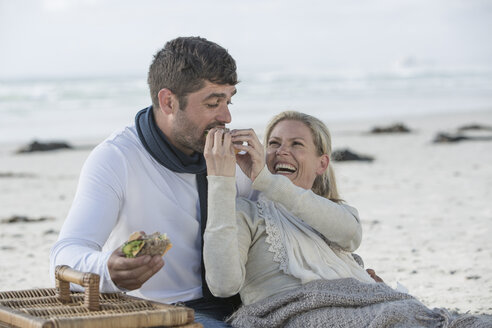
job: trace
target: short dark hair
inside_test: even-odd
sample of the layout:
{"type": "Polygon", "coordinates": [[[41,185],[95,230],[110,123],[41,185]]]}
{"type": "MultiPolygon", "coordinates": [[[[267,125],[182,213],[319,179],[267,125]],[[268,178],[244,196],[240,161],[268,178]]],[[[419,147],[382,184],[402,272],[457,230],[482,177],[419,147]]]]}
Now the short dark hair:
{"type": "Polygon", "coordinates": [[[179,37],[166,43],[164,47],[155,54],[148,73],[148,81],[152,102],[154,108],[159,108],[159,103],[158,94],[161,89],[166,88],[177,95],[181,110],[185,108],[187,104],[187,95],[203,88],[205,81],[209,81],[213,83],[235,85],[238,83],[236,70],[236,64],[234,60],[227,50],[215,43],[200,37],[179,37]]]}

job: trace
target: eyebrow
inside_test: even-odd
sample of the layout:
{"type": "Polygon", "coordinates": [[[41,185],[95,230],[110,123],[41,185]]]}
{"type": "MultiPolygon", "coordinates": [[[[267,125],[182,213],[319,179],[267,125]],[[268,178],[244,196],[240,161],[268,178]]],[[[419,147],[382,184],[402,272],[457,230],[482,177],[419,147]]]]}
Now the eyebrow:
{"type": "MultiPolygon", "coordinates": [[[[294,137],[292,138],[291,138],[286,139],[290,141],[295,140],[300,140],[304,141],[306,140],[302,137],[294,137]]],[[[275,139],[282,139],[280,138],[275,136],[271,136],[268,140],[275,139]]]]}
{"type": "MultiPolygon", "coordinates": [[[[227,94],[223,93],[212,93],[208,95],[208,96],[204,98],[204,100],[208,100],[212,98],[227,98],[228,96],[227,94]]],[[[231,97],[233,96],[237,93],[237,89],[234,89],[234,90],[231,95],[231,97]]]]}

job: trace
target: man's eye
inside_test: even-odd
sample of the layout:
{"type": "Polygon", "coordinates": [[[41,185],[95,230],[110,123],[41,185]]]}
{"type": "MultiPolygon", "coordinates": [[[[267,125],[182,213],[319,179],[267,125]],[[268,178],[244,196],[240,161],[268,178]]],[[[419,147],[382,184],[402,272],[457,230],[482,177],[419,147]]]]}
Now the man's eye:
{"type": "Polygon", "coordinates": [[[211,104],[207,104],[205,105],[209,108],[214,108],[218,107],[219,104],[218,103],[215,103],[211,104]]]}

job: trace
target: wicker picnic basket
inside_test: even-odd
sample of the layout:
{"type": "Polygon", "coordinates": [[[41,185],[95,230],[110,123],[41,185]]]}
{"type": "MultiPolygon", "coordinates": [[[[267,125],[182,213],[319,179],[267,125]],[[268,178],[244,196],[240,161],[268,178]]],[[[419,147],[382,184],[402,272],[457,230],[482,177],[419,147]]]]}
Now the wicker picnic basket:
{"type": "Polygon", "coordinates": [[[27,328],[44,327],[90,328],[101,327],[169,327],[192,328],[203,327],[198,323],[194,323],[194,311],[190,308],[159,303],[130,296],[123,293],[99,293],[99,275],[91,273],[83,273],[72,269],[67,266],[58,266],[55,272],[57,288],[34,289],[15,291],[0,292],[0,327],[22,327],[27,328]],[[69,291],[69,282],[81,285],[85,289],[84,293],[69,291]]]}

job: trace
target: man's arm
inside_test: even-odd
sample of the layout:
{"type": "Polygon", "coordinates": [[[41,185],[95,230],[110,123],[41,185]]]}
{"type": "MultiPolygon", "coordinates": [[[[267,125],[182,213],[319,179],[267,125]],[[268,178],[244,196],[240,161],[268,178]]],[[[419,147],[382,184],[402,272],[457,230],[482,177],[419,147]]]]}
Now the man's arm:
{"type": "Polygon", "coordinates": [[[111,292],[138,288],[164,265],[162,258],[150,259],[150,257],[144,257],[133,259],[126,259],[118,250],[105,252],[101,251],[117,221],[119,212],[124,198],[124,188],[126,181],[126,161],[116,148],[108,144],[103,144],[95,148],[85,163],[81,173],[77,190],[72,206],[60,232],[59,239],[51,249],[50,258],[50,268],[52,278],[55,266],[64,264],[83,272],[91,272],[101,275],[100,289],[105,292],[111,292]]]}

